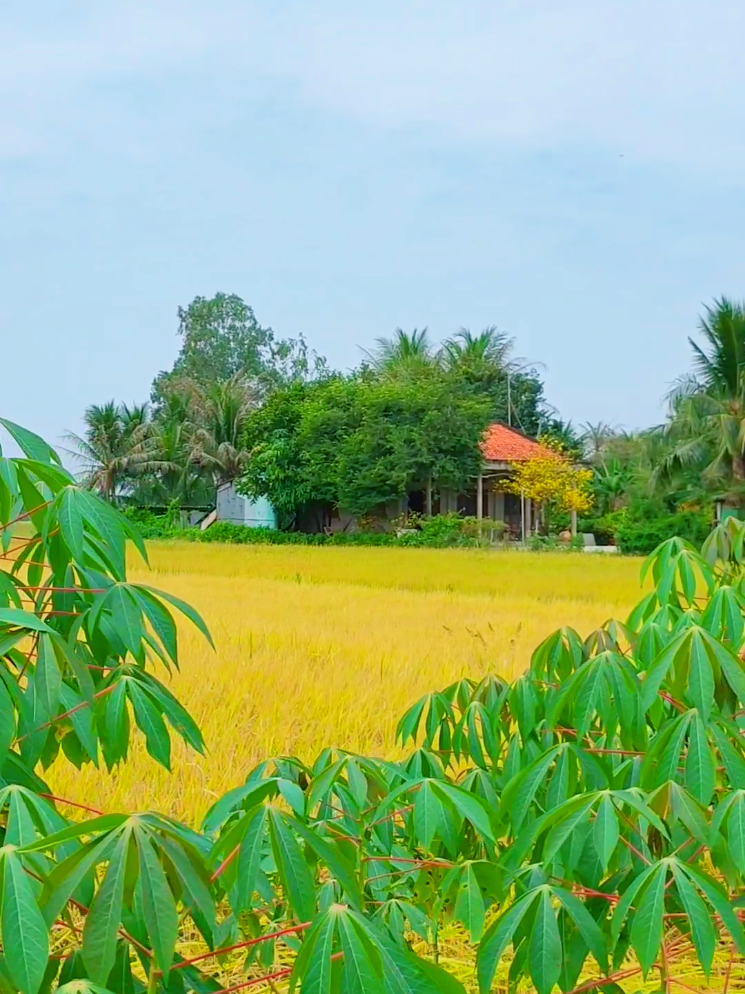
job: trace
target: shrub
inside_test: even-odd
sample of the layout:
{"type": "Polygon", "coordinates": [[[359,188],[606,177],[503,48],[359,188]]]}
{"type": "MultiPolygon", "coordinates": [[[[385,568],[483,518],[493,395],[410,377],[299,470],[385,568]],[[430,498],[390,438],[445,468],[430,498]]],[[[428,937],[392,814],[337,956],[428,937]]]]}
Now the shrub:
{"type": "Polygon", "coordinates": [[[683,538],[695,545],[700,545],[709,533],[711,523],[706,513],[695,511],[688,511],[651,518],[646,520],[627,517],[619,525],[616,532],[616,540],[622,553],[637,555],[647,555],[663,542],[676,536],[683,538]]]}
{"type": "Polygon", "coordinates": [[[634,555],[646,555],[653,551],[660,543],[674,536],[683,538],[696,545],[700,545],[710,530],[711,524],[710,515],[704,511],[679,511],[675,513],[665,512],[650,502],[611,512],[598,518],[581,518],[578,523],[579,533],[593,533],[599,545],[617,544],[623,553],[634,555]]]}
{"type": "Polygon", "coordinates": [[[617,533],[618,529],[625,519],[626,511],[625,509],[594,518],[590,517],[578,519],[578,533],[593,534],[598,545],[612,545],[617,544],[617,533]]]}
{"type": "MultiPolygon", "coordinates": [[[[177,532],[166,532],[151,537],[169,537],[204,542],[220,542],[230,544],[302,545],[431,547],[436,548],[463,546],[475,547],[481,544],[476,519],[452,514],[421,520],[418,527],[400,533],[367,531],[324,533],[289,532],[265,528],[251,528],[220,521],[204,531],[197,528],[184,529],[177,532]]],[[[484,522],[484,532],[488,527],[500,523],[484,522]]]]}
{"type": "Polygon", "coordinates": [[[164,538],[172,531],[172,525],[166,514],[156,514],[148,508],[134,505],[127,505],[122,510],[123,516],[137,526],[138,531],[144,539],[164,538]]]}

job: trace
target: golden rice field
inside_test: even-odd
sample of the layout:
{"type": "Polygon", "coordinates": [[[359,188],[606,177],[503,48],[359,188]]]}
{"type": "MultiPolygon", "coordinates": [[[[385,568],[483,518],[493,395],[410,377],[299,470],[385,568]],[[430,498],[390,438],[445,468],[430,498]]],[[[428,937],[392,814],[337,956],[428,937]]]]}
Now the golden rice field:
{"type": "MultiPolygon", "coordinates": [[[[477,678],[494,671],[510,677],[524,668],[536,643],[562,623],[586,633],[610,616],[623,617],[639,597],[640,560],[563,554],[493,553],[480,551],[199,545],[175,542],[150,545],[151,570],[132,557],[131,579],[161,587],[194,604],[207,620],[217,645],[214,653],[194,629],[182,625],[181,671],[172,677],[171,688],[199,720],[209,751],[201,758],[174,741],[173,774],[166,773],[147,754],[138,732],[130,761],[112,775],[88,767],[79,773],[63,759],[47,775],[56,794],[108,811],[156,808],[196,825],[215,797],[242,781],[255,762],[272,755],[293,753],[308,761],[326,744],[395,757],[395,728],[401,712],[420,695],[466,674],[477,678]]],[[[462,927],[453,922],[440,932],[440,962],[475,994],[474,952],[462,927]]],[[[730,966],[724,946],[717,954],[709,986],[705,985],[693,959],[676,963],[676,976],[692,990],[721,991],[730,966]]],[[[220,966],[218,976],[226,987],[245,981],[242,957],[237,953],[220,966]]],[[[637,976],[621,983],[626,993],[660,990],[651,973],[645,984],[637,976]]],[[[185,936],[178,949],[186,956],[206,951],[202,940],[185,936]]],[[[492,990],[506,994],[509,956],[501,964],[492,990]]],[[[745,983],[741,963],[737,962],[730,978],[732,985],[745,983]]]]}
{"type": "Polygon", "coordinates": [[[48,774],[56,794],[108,811],[155,808],[196,824],[216,797],[241,782],[255,763],[271,755],[293,754],[310,761],[325,744],[389,757],[396,755],[395,726],[403,710],[419,696],[464,675],[479,678],[490,671],[510,676],[523,670],[536,643],[562,623],[586,633],[610,616],[624,616],[639,596],[639,560],[563,554],[497,553],[482,551],[201,545],[175,542],[150,545],[151,570],[132,556],[131,578],[163,588],[190,602],[203,614],[214,636],[215,652],[191,626],[182,625],[181,668],[169,685],[199,722],[209,747],[204,758],[174,742],[172,776],[146,754],[138,733],[131,761],[111,775],[89,767],[79,772],[62,760],[48,774]]]}

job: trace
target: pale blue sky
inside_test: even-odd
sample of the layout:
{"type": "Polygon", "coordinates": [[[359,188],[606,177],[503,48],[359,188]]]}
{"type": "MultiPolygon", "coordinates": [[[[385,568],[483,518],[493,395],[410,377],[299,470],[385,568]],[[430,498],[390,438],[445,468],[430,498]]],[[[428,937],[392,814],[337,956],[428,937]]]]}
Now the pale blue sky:
{"type": "Polygon", "coordinates": [[[516,336],[519,354],[546,363],[547,396],[566,418],[639,426],[657,420],[666,386],[689,365],[686,336],[694,330],[700,304],[718,294],[745,295],[742,240],[745,227],[745,140],[743,132],[745,5],[739,0],[379,0],[367,4],[336,0],[29,0],[5,7],[0,25],[0,171],[3,390],[1,413],[56,440],[92,401],[145,399],[154,374],[171,363],[177,350],[176,308],[198,294],[237,292],[282,336],[304,335],[337,368],[356,364],[361,346],[397,327],[429,326],[435,337],[494,323],[516,336]]]}

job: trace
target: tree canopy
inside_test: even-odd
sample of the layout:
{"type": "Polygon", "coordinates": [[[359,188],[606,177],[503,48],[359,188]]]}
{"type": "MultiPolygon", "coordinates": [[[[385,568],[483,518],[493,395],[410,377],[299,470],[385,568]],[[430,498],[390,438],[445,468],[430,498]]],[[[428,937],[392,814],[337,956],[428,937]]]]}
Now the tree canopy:
{"type": "Polygon", "coordinates": [[[155,378],[152,391],[153,401],[161,401],[175,381],[186,378],[203,386],[228,381],[236,377],[242,377],[263,388],[298,378],[305,378],[324,365],[323,360],[309,351],[302,335],[296,339],[277,339],[272,328],[260,325],[251,307],[235,294],[216,293],[212,298],[197,296],[186,308],[178,307],[180,351],[171,370],[162,372],[155,378]]]}
{"type": "Polygon", "coordinates": [[[250,496],[266,496],[288,524],[297,523],[309,515],[322,524],[333,508],[340,505],[357,516],[369,514],[431,481],[436,486],[459,487],[469,485],[480,468],[479,439],[490,418],[490,403],[461,379],[435,366],[421,370],[416,379],[357,375],[347,378],[336,376],[311,384],[297,383],[275,391],[265,404],[249,417],[244,442],[250,456],[239,487],[250,496]]]}

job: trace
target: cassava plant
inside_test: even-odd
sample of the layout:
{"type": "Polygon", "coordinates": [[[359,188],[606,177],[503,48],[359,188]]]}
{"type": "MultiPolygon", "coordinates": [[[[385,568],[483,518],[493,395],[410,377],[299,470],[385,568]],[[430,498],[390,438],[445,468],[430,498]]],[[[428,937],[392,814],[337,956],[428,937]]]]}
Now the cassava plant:
{"type": "Polygon", "coordinates": [[[174,607],[207,633],[197,613],[174,598],[126,580],[126,542],[146,553],[133,527],[110,506],[77,485],[41,439],[3,420],[25,456],[0,459],[0,825],[0,994],[88,994],[222,993],[246,988],[357,994],[457,994],[464,986],[436,962],[443,924],[459,921],[476,947],[476,977],[482,993],[492,989],[496,974],[513,988],[528,980],[539,993],[620,989],[621,980],[652,973],[669,989],[681,956],[694,957],[707,977],[722,959],[745,956],[740,907],[745,906],[745,669],[742,660],[745,596],[745,526],[730,518],[713,533],[701,552],[677,538],[662,544],[644,565],[652,588],[625,622],[608,621],[587,638],[563,628],[539,645],[524,675],[509,684],[496,677],[460,681],[417,702],[401,719],[398,736],[413,749],[403,761],[392,762],[327,748],[310,764],[293,757],[269,758],[211,807],[199,831],[156,813],[95,813],[78,804],[81,817],[70,821],[42,778],[60,752],[74,765],[125,763],[132,731],[138,728],[153,759],[169,768],[171,733],[202,750],[200,730],[155,674],[179,666],[174,607]],[[242,956],[243,978],[224,983],[219,965],[242,956]]]}

